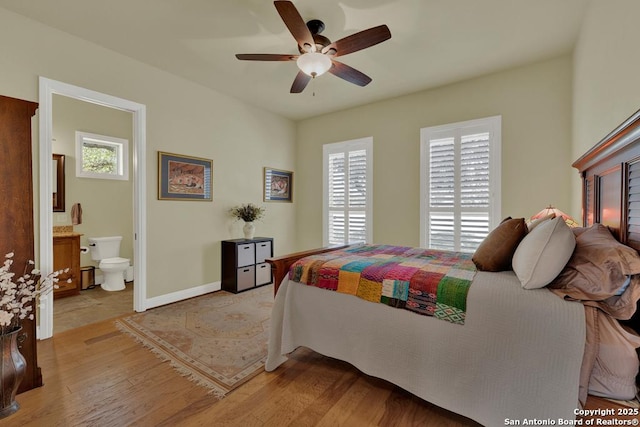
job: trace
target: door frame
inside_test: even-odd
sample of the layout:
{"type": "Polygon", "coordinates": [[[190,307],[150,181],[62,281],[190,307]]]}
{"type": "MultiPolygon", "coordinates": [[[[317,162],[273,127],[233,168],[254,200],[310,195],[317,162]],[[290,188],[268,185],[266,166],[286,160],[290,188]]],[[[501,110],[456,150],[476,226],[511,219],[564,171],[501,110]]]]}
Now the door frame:
{"type": "MultiPolygon", "coordinates": [[[[53,223],[52,182],[53,98],[53,93],[83,101],[133,113],[133,210],[134,232],[134,294],[133,309],[137,312],[145,311],[147,307],[146,292],[146,273],[147,269],[146,238],[146,105],[39,76],[39,87],[39,201],[40,235],[39,241],[40,255],[39,263],[42,274],[46,275],[53,271],[53,223]]],[[[37,339],[45,339],[53,336],[53,293],[50,292],[40,298],[39,323],[37,330],[37,339]]]]}

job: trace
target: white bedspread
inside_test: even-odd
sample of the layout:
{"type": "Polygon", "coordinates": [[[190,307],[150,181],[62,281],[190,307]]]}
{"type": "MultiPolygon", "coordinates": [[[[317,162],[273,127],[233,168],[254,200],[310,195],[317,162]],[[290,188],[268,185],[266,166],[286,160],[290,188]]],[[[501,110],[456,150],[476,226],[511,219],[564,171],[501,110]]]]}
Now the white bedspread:
{"type": "Polygon", "coordinates": [[[434,404],[491,427],[507,425],[507,420],[575,419],[574,411],[578,406],[578,385],[586,333],[583,307],[580,303],[566,302],[545,289],[523,290],[513,272],[490,273],[478,272],[468,294],[466,323],[461,325],[362,300],[356,297],[284,280],[278,292],[272,314],[268,357],[265,368],[271,372],[286,360],[286,355],[302,345],[324,355],[349,362],[366,374],[385,379],[434,404]]]}

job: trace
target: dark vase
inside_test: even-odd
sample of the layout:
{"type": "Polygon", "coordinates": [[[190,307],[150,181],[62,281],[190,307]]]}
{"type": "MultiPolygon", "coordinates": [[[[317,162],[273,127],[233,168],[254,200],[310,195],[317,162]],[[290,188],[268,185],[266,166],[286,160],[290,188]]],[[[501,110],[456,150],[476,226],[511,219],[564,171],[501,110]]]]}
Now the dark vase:
{"type": "Polygon", "coordinates": [[[17,338],[22,329],[21,327],[5,334],[0,334],[0,419],[4,418],[14,413],[19,409],[19,405],[15,399],[17,391],[26,371],[26,362],[19,350],[17,344],[17,338]]]}

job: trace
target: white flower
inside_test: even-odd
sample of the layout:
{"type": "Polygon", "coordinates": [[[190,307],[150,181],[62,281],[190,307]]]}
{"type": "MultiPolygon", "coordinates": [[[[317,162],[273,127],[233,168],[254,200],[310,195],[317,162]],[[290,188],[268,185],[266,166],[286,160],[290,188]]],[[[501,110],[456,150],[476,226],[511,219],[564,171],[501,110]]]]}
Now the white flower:
{"type": "Polygon", "coordinates": [[[5,255],[5,260],[0,269],[0,333],[5,333],[15,329],[21,325],[21,321],[27,318],[33,320],[34,304],[38,304],[36,298],[49,292],[53,289],[59,287],[55,284],[58,280],[57,276],[62,273],[70,271],[68,269],[56,271],[44,277],[40,277],[40,270],[28,266],[34,266],[34,261],[28,261],[23,275],[18,277],[14,281],[15,273],[10,270],[12,268],[14,252],[5,255]],[[26,272],[30,268],[30,273],[26,272]]]}
{"type": "Polygon", "coordinates": [[[11,324],[11,321],[13,317],[13,313],[7,312],[3,310],[4,311],[0,311],[0,326],[7,326],[11,324]]]}

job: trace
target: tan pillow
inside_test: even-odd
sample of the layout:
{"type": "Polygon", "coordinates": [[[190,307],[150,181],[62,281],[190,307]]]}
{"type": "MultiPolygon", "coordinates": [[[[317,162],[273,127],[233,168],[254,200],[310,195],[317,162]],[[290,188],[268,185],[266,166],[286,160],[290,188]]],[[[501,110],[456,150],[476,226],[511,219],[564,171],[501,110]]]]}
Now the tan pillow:
{"type": "Polygon", "coordinates": [[[507,218],[503,222],[490,232],[477,249],[472,258],[478,270],[491,272],[510,270],[513,254],[520,242],[527,233],[527,229],[524,218],[519,218],[515,219],[507,218]]]}
{"type": "Polygon", "coordinates": [[[606,227],[600,224],[594,224],[577,236],[575,252],[562,272],[552,283],[552,288],[558,289],[565,295],[575,299],[600,301],[614,296],[626,280],[626,275],[640,274],[640,257],[635,250],[617,241],[606,227]]]}
{"type": "Polygon", "coordinates": [[[560,216],[542,223],[524,238],[516,250],[513,257],[513,269],[525,289],[535,289],[544,287],[552,281],[563,269],[569,260],[576,246],[574,234],[560,216]]]}
{"type": "Polygon", "coordinates": [[[591,227],[572,227],[572,232],[573,232],[575,237],[577,238],[583,233],[589,229],[591,227]]]}

